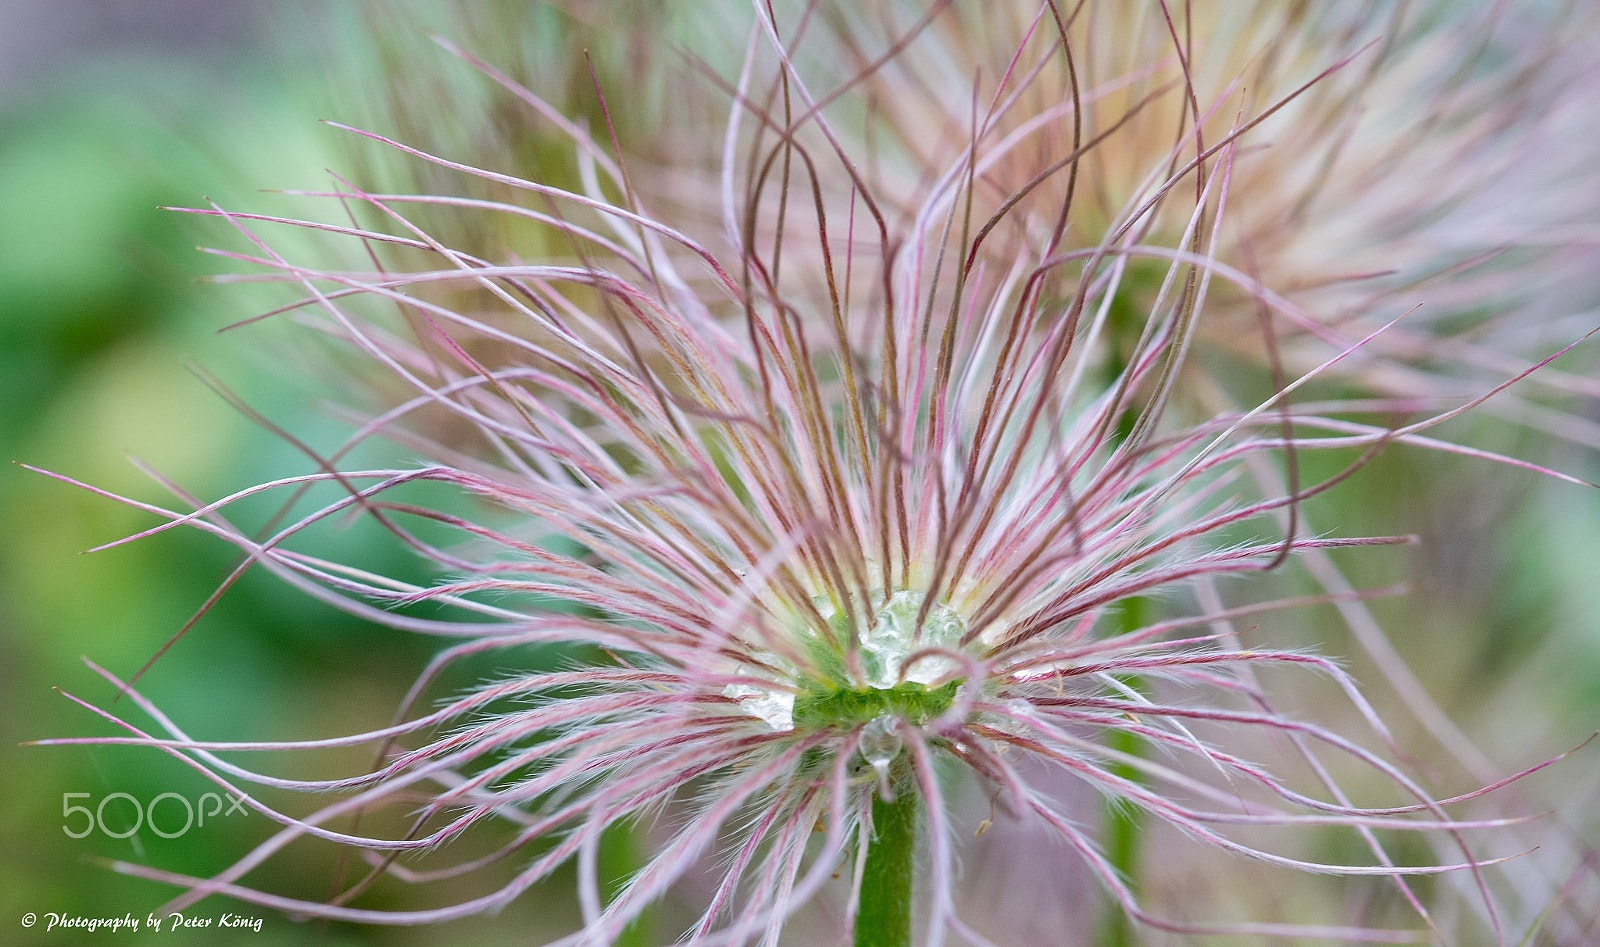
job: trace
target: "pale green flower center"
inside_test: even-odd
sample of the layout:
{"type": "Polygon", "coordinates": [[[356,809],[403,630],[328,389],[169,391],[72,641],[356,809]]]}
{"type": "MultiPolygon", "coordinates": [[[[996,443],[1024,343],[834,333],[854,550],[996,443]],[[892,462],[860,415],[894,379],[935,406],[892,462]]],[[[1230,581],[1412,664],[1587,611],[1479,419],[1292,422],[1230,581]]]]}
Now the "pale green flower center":
{"type": "MultiPolygon", "coordinates": [[[[959,612],[942,602],[932,602],[918,632],[917,617],[924,604],[925,592],[901,589],[888,596],[876,612],[871,626],[861,630],[859,660],[866,678],[865,686],[847,679],[811,687],[799,694],[747,684],[728,685],[723,694],[737,700],[742,710],[779,731],[795,729],[797,722],[808,728],[831,726],[848,727],[871,723],[882,732],[886,721],[898,716],[920,724],[950,706],[956,689],[954,681],[933,689],[928,686],[958,670],[961,663],[946,655],[920,653],[932,649],[958,650],[967,627],[959,612]]],[[[844,632],[844,622],[827,599],[818,599],[815,606],[837,631],[844,632]]],[[[791,672],[787,662],[773,655],[763,655],[764,662],[791,672]]]]}
{"type": "Polygon", "coordinates": [[[939,655],[923,656],[907,665],[907,659],[917,652],[930,648],[957,649],[967,629],[962,617],[951,607],[938,601],[931,605],[918,636],[916,620],[925,598],[925,593],[909,590],[901,590],[891,595],[875,616],[874,626],[864,633],[861,644],[861,657],[871,686],[880,689],[890,688],[903,681],[927,685],[957,669],[958,663],[951,658],[939,655]]]}

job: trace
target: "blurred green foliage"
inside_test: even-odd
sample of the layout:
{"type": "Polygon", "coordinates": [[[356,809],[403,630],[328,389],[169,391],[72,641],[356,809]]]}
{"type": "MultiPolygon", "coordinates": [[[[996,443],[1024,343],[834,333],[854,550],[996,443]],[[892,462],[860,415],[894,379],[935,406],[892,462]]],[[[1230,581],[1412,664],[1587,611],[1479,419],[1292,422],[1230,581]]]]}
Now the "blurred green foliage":
{"type": "MultiPolygon", "coordinates": [[[[305,456],[231,407],[189,367],[215,377],[256,410],[321,451],[333,450],[350,428],[319,407],[318,395],[348,395],[353,385],[312,387],[330,353],[280,319],[221,331],[284,299],[258,287],[215,287],[198,279],[249,268],[195,251],[196,243],[238,251],[250,248],[226,223],[159,209],[207,205],[291,215],[306,209],[258,187],[327,189],[329,167],[417,188],[416,169],[395,170],[389,156],[315,122],[320,114],[384,130],[400,109],[382,76],[400,74],[420,57],[445,77],[435,94],[482,102],[458,110],[472,135],[440,128],[428,146],[482,146],[481,135],[517,134],[503,96],[469,84],[469,69],[430,42],[429,29],[484,38],[512,9],[453,23],[428,16],[428,5],[365,11],[390,32],[363,34],[357,4],[320,7],[317,21],[295,6],[264,48],[230,50],[226,76],[175,57],[71,68],[0,110],[0,443],[4,457],[169,509],[185,506],[132,462],[134,458],[191,495],[208,499],[308,467],[305,456]]],[[[193,802],[217,788],[173,758],[138,748],[28,747],[27,739],[113,733],[116,727],[53,692],[56,687],[138,722],[144,716],[82,662],[85,656],[126,680],[152,659],[238,564],[237,550],[195,530],[177,530],[88,556],[78,554],[161,522],[148,514],[13,464],[0,471],[0,812],[0,942],[68,944],[113,936],[124,943],[432,943],[443,937],[521,944],[539,928],[570,929],[577,922],[569,875],[560,877],[501,914],[424,930],[296,923],[278,914],[214,897],[188,914],[213,919],[228,911],[267,919],[261,931],[187,930],[180,935],[47,931],[47,915],[147,918],[176,889],[112,872],[104,860],[123,859],[202,876],[222,869],[272,833],[267,819],[235,813],[166,840],[148,825],[117,840],[140,808],[168,792],[193,802]],[[106,824],[79,840],[84,814],[120,792],[99,811],[106,824]],[[32,930],[19,925],[29,911],[40,919],[32,930]]],[[[363,624],[257,571],[249,572],[141,678],[139,688],[197,738],[294,740],[383,726],[436,644],[363,624]]],[[[428,578],[416,558],[367,520],[316,530],[298,547],[406,580],[428,578]]],[[[324,844],[291,854],[247,879],[266,888],[319,900],[361,872],[324,844]]],[[[624,831],[610,833],[601,852],[607,878],[619,879],[637,867],[637,841],[624,831]]],[[[511,655],[464,662],[444,675],[436,692],[450,693],[499,673],[511,655]]],[[[371,764],[361,753],[265,770],[300,777],[346,775],[371,764]]],[[[533,46],[559,43],[572,22],[541,7],[533,46]]],[[[400,884],[368,894],[371,908],[417,908],[400,884]]],[[[266,524],[276,508],[263,500],[235,508],[247,532],[266,524]]],[[[158,824],[169,833],[183,822],[183,803],[167,799],[158,824]]],[[[483,892],[447,887],[426,900],[441,905],[483,892]]],[[[366,449],[376,462],[407,463],[405,451],[366,449]]],[[[300,247],[302,235],[277,230],[276,247],[300,247]]],[[[524,654],[531,667],[552,659],[524,654]]]]}
{"type": "MultiPolygon", "coordinates": [[[[133,455],[188,492],[209,499],[274,476],[304,471],[304,457],[236,412],[186,367],[203,366],[260,411],[325,450],[338,443],[343,429],[322,415],[295,362],[314,357],[274,322],[220,334],[219,330],[278,299],[262,292],[198,285],[195,278],[239,267],[194,251],[196,242],[240,248],[226,226],[158,209],[161,205],[204,206],[207,199],[263,211],[275,201],[255,187],[324,187],[324,168],[337,163],[336,133],[316,124],[319,75],[304,68],[317,50],[299,49],[272,57],[243,49],[226,77],[172,61],[136,60],[62,76],[0,113],[0,454],[140,500],[183,507],[128,460],[133,455]]],[[[173,759],[149,751],[18,746],[31,738],[112,733],[113,726],[51,691],[55,686],[137,720],[139,712],[80,661],[85,655],[125,679],[137,672],[225,578],[238,558],[230,546],[194,531],[178,531],[85,557],[82,551],[157,524],[156,517],[9,464],[0,473],[0,783],[0,942],[66,944],[116,937],[123,943],[424,943],[437,934],[296,924],[274,914],[256,931],[196,930],[177,936],[47,931],[46,914],[145,917],[173,894],[170,887],[115,874],[94,859],[129,859],[186,873],[215,873],[271,833],[263,816],[233,814],[166,840],[146,826],[123,840],[95,831],[79,841],[82,814],[63,815],[65,805],[96,806],[122,792],[143,806],[167,792],[192,801],[217,788],[173,759]],[[42,918],[31,931],[19,924],[27,911],[42,918]]],[[[173,718],[210,738],[290,738],[350,731],[383,723],[432,649],[430,643],[379,631],[287,590],[271,577],[249,573],[140,683],[173,718]]],[[[314,538],[313,549],[350,555],[392,575],[420,575],[417,563],[368,523],[353,523],[314,538]]],[[[312,897],[325,897],[329,872],[292,860],[270,870],[273,881],[312,897]]],[[[215,898],[189,913],[198,917],[269,913],[215,898]]],[[[130,801],[115,798],[100,811],[113,834],[134,818],[130,801]]],[[[170,833],[183,821],[183,804],[169,799],[161,807],[161,827],[170,833]]],[[[271,508],[259,503],[242,514],[264,523],[271,508]]]]}

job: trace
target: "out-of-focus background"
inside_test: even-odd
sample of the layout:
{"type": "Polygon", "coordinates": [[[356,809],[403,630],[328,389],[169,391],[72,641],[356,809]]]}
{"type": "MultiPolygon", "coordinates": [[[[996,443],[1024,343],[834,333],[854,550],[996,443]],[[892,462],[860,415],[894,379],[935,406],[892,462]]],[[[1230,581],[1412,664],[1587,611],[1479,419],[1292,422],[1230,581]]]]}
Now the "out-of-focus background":
{"type": "MultiPolygon", "coordinates": [[[[134,457],[193,494],[211,499],[267,477],[303,470],[304,458],[233,409],[193,369],[212,374],[266,416],[324,448],[343,431],[318,407],[317,392],[293,367],[294,338],[271,324],[232,334],[218,331],[264,307],[271,297],[196,281],[240,266],[196,252],[196,244],[242,246],[214,223],[159,209],[162,205],[288,210],[285,200],[260,188],[325,188],[348,148],[319,118],[360,119],[354,95],[341,114],[329,54],[357,20],[349,4],[220,0],[5,0],[0,3],[0,455],[147,501],[172,504],[169,494],[133,464],[134,457]]],[[[198,533],[182,531],[90,556],[80,552],[155,523],[150,516],[8,463],[0,473],[0,943],[340,944],[525,941],[531,916],[570,909],[529,900],[499,918],[466,921],[441,931],[295,924],[274,913],[217,898],[189,912],[213,927],[161,935],[49,930],[49,916],[147,919],[176,889],[112,873],[100,861],[122,858],[191,873],[215,873],[271,833],[262,816],[225,813],[183,829],[189,809],[217,787],[158,752],[18,746],[31,738],[108,732],[111,726],[52,690],[59,687],[105,707],[115,691],[81,662],[85,654],[124,679],[140,669],[222,581],[236,560],[229,548],[198,533]],[[264,920],[259,931],[217,926],[229,911],[264,920]],[[118,839],[159,797],[152,825],[118,839]],[[80,839],[86,816],[77,805],[96,813],[97,826],[80,839]]],[[[177,719],[207,734],[267,737],[338,733],[386,718],[431,650],[427,643],[373,630],[249,575],[140,682],[177,719]]],[[[372,539],[358,524],[326,539],[335,545],[372,539]]],[[[258,876],[293,887],[293,860],[258,876]]],[[[401,574],[418,568],[396,552],[401,574]]]]}
{"type": "MultiPolygon", "coordinates": [[[[302,342],[288,325],[218,333],[282,297],[196,282],[240,265],[195,251],[196,243],[241,247],[220,224],[157,209],[218,203],[265,213],[291,211],[286,199],[257,188],[324,188],[327,169],[359,165],[347,137],[315,119],[360,121],[378,107],[361,78],[380,85],[382,50],[364,67],[337,34],[356,28],[355,10],[339,4],[240,0],[3,0],[0,4],[0,455],[153,503],[173,502],[130,456],[202,499],[307,469],[294,449],[232,408],[191,367],[214,376],[272,421],[325,448],[344,430],[319,404],[323,391],[293,367],[302,342]]],[[[81,662],[84,654],[124,679],[140,669],[221,583],[236,560],[230,546],[185,529],[85,557],[82,551],[154,524],[151,516],[11,464],[0,470],[0,943],[406,944],[468,939],[483,944],[524,942],[543,919],[572,917],[570,904],[534,893],[501,915],[421,930],[293,923],[277,913],[212,898],[190,915],[215,919],[229,911],[265,919],[260,931],[200,930],[174,935],[45,931],[49,915],[146,918],[174,889],[112,873],[99,862],[119,858],[199,875],[219,871],[272,831],[260,816],[215,816],[168,839],[147,829],[114,839],[160,796],[159,824],[169,833],[212,786],[171,758],[136,749],[18,746],[31,738],[109,733],[110,725],[51,690],[58,687],[107,707],[115,691],[81,662]],[[86,817],[74,805],[97,811],[95,831],[74,839],[86,817]]],[[[1417,532],[1424,542],[1404,560],[1417,594],[1375,607],[1421,683],[1505,773],[1575,746],[1600,723],[1600,493],[1498,468],[1397,453],[1337,497],[1348,532],[1417,532]]],[[[251,573],[146,673],[140,685],[174,717],[219,738],[282,739],[340,734],[381,724],[432,650],[431,643],[365,626],[251,573]]],[[[1593,747],[1523,785],[1532,808],[1553,807],[1593,844],[1590,808],[1600,786],[1600,750],[1593,747]]],[[[1597,452],[1525,441],[1501,444],[1600,482],[1597,452]]],[[[248,879],[266,890],[295,889],[303,866],[292,857],[274,862],[248,879]]],[[[421,575],[404,550],[378,541],[361,555],[394,576],[421,575]]],[[[375,537],[360,523],[318,540],[355,547],[375,537]]],[[[1370,662],[1357,655],[1349,664],[1395,710],[1370,662]]],[[[1328,628],[1322,651],[1359,655],[1343,631],[1328,628]]],[[[1398,733],[1434,749],[1418,723],[1398,711],[1398,733]]],[[[460,70],[438,52],[405,68],[460,70]]],[[[542,10],[549,30],[566,22],[542,10]]],[[[429,47],[407,39],[406,56],[429,47]]]]}
{"type": "MultiPolygon", "coordinates": [[[[0,0],[0,456],[149,503],[182,507],[148,471],[205,500],[308,468],[305,455],[231,406],[214,383],[320,452],[331,451],[351,429],[326,397],[350,393],[316,378],[328,365],[323,344],[280,320],[222,331],[284,300],[283,293],[202,281],[250,267],[197,251],[197,245],[247,252],[250,244],[225,223],[160,208],[218,206],[267,214],[323,213],[267,189],[329,189],[331,169],[369,183],[417,172],[392,170],[387,154],[317,120],[336,119],[406,137],[395,116],[433,116],[440,128],[519,137],[517,115],[497,114],[479,76],[431,42],[432,32],[477,39],[486,57],[546,70],[546,88],[589,79],[554,48],[593,47],[598,69],[642,60],[605,41],[615,35],[603,4],[388,4],[341,0],[0,0]],[[410,73],[403,104],[381,77],[410,73]],[[528,28],[512,34],[485,25],[511,15],[528,28]]],[[[187,912],[211,927],[152,933],[145,921],[178,889],[114,873],[105,864],[117,858],[198,876],[217,873],[273,833],[261,815],[213,811],[216,787],[172,758],[135,748],[30,747],[28,739],[112,733],[116,728],[53,689],[142,720],[142,714],[83,662],[86,656],[126,681],[156,655],[238,564],[233,547],[187,529],[86,556],[84,551],[157,524],[155,517],[11,463],[0,469],[0,943],[364,944],[525,943],[577,925],[569,873],[498,914],[423,929],[295,922],[278,913],[217,897],[187,912]],[[139,933],[49,930],[50,916],[140,919],[139,933]],[[258,930],[220,927],[228,913],[262,920],[258,930]]],[[[197,738],[294,740],[384,726],[436,644],[366,625],[249,572],[138,683],[197,738]]],[[[309,549],[421,582],[431,573],[362,521],[311,538],[309,549]]],[[[329,898],[331,847],[324,846],[252,872],[246,883],[318,900],[329,898]]],[[[380,893],[367,906],[398,909],[449,904],[483,892],[447,886],[421,901],[380,893]]],[[[280,774],[309,778],[348,775],[370,764],[370,747],[355,755],[280,774]]],[[[601,854],[618,876],[633,864],[625,837],[601,854]]],[[[245,503],[241,513],[259,528],[275,507],[245,503]]],[[[495,670],[481,665],[445,682],[458,689],[495,670]]],[[[300,235],[278,228],[274,244],[293,247],[300,235]]],[[[337,871],[350,884],[358,867],[337,871]]]]}

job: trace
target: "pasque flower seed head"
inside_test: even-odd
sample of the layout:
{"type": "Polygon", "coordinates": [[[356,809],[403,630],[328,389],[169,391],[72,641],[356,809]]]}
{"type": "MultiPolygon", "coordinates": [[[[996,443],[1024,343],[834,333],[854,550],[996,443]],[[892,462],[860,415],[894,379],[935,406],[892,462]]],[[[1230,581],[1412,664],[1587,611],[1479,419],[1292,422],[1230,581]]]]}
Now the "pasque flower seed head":
{"type": "MultiPolygon", "coordinates": [[[[378,367],[402,394],[302,476],[271,481],[185,511],[126,500],[165,519],[218,535],[297,588],[374,622],[451,641],[420,678],[393,725],[337,739],[277,744],[197,740],[133,690],[160,730],[80,742],[155,744],[284,826],[252,853],[210,879],[122,866],[187,888],[173,910],[215,893],[294,913],[365,923],[427,923],[497,909],[574,862],[584,927],[552,942],[608,944],[663,898],[693,905],[686,943],[774,943],[803,905],[829,902],[860,944],[906,936],[912,887],[892,875],[921,858],[919,937],[988,943],[955,898],[969,787],[1075,853],[1131,917],[1164,930],[1404,941],[1416,931],[1250,922],[1197,910],[1173,917],[1146,909],[1081,812],[1065,811],[1052,787],[1075,780],[1223,853],[1308,872],[1388,878],[1427,928],[1439,930],[1407,876],[1457,870],[1474,879],[1488,929],[1500,924],[1475,836],[1512,820],[1456,818],[1400,765],[1388,731],[1338,663],[1246,637],[1232,621],[1390,593],[1327,587],[1285,598],[1239,581],[1329,550],[1402,544],[1406,537],[1306,533],[1299,508],[1354,475],[1381,449],[1449,448],[1428,433],[1499,387],[1397,426],[1349,420],[1367,409],[1323,383],[1381,346],[1402,309],[1382,299],[1361,313],[1361,332],[1310,332],[1286,363],[1275,340],[1304,310],[1220,253],[1238,250],[1231,222],[1263,219],[1242,169],[1271,148],[1261,129],[1327,113],[1300,107],[1358,63],[1363,45],[1260,42],[1232,56],[1297,77],[1268,96],[1194,73],[1214,35],[1193,36],[1183,8],[1089,3],[1030,6],[1010,44],[987,49],[995,68],[924,75],[953,32],[984,11],[961,5],[773,8],[756,2],[738,72],[684,80],[684,96],[723,96],[723,126],[674,130],[715,142],[716,165],[641,159],[479,63],[569,150],[561,186],[357,132],[418,162],[491,185],[498,198],[368,192],[348,181],[305,200],[339,201],[350,216],[340,223],[202,210],[232,225],[250,248],[222,253],[294,289],[291,312],[378,367]],[[373,875],[325,904],[251,889],[244,874],[287,844],[309,836],[363,849],[373,875]],[[424,587],[295,550],[302,531],[351,512],[368,516],[449,576],[424,587]],[[452,907],[386,911],[356,897],[376,876],[452,877],[508,857],[521,862],[505,885],[452,907]],[[1257,668],[1295,669],[1332,680],[1365,729],[1352,735],[1276,710],[1254,675],[1257,668]],[[569,648],[563,669],[518,671],[424,711],[420,700],[452,661],[536,643],[569,648]],[[373,770],[329,781],[276,778],[218,754],[364,744],[385,748],[373,770]],[[1216,376],[1196,369],[1197,341],[1220,326],[1255,358],[1259,401],[1219,406],[1216,376]],[[415,219],[451,214],[520,229],[539,256],[445,245],[415,219]],[[223,515],[239,499],[331,486],[338,494],[253,537],[223,515]],[[1348,832],[1369,858],[1341,865],[1285,853],[1259,832],[1332,826],[1348,832]],[[638,825],[650,857],[609,899],[596,866],[603,835],[617,822],[638,825]],[[498,824],[505,835],[493,851],[445,868],[406,868],[406,856],[448,857],[446,842],[498,824]],[[1377,773],[1401,799],[1362,805],[1335,778],[1330,755],[1377,773]],[[310,815],[291,816],[249,793],[248,784],[342,795],[310,815]],[[427,458],[417,466],[355,468],[350,452],[383,436],[427,458]],[[285,224],[325,234],[327,257],[306,262],[276,248],[272,234],[285,224]],[[1436,835],[1448,856],[1428,865],[1401,861],[1386,830],[1436,835]],[[410,830],[387,837],[341,820],[388,806],[412,812],[410,830]],[[1110,70],[1083,30],[1123,29],[1132,58],[1110,70]],[[1261,759],[1263,745],[1291,746],[1311,778],[1273,772],[1261,759]],[[939,89],[945,110],[917,123],[910,105],[939,89]],[[1312,451],[1341,459],[1307,479],[1295,459],[1312,451]],[[427,501],[423,483],[475,499],[468,507],[427,501]],[[1090,178],[1115,165],[1127,191],[1090,178]]],[[[598,82],[603,121],[628,99],[598,82]]]]}

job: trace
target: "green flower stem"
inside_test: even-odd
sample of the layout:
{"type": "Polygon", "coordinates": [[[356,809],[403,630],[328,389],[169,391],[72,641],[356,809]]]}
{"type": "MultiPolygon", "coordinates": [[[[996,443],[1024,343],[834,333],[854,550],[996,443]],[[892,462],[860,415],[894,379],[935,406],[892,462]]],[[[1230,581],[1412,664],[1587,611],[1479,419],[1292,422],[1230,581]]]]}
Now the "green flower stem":
{"type": "MultiPolygon", "coordinates": [[[[1109,799],[1103,805],[1103,842],[1107,860],[1121,875],[1136,897],[1139,889],[1140,842],[1144,827],[1144,811],[1128,804],[1109,799]]],[[[1111,902],[1102,916],[1095,947],[1130,947],[1135,941],[1132,923],[1119,904],[1111,902]]],[[[1131,597],[1121,601],[1120,630],[1126,634],[1144,626],[1148,617],[1148,602],[1140,597],[1131,597]]],[[[1130,756],[1146,756],[1146,741],[1133,733],[1113,728],[1106,733],[1104,739],[1108,748],[1130,756]]],[[[1144,782],[1143,772],[1125,762],[1109,765],[1108,770],[1116,776],[1135,782],[1144,782]]],[[[1135,690],[1143,690],[1142,681],[1136,676],[1122,676],[1120,681],[1135,690]]]]}
{"type": "MultiPolygon", "coordinates": [[[[627,880],[643,868],[647,860],[636,826],[626,820],[610,823],[602,832],[599,845],[597,870],[607,905],[621,894],[627,880]]],[[[652,909],[646,909],[634,918],[609,947],[645,947],[658,941],[652,934],[651,923],[652,909]]]]}
{"type": "Polygon", "coordinates": [[[919,799],[908,773],[896,773],[900,778],[890,781],[896,793],[892,802],[875,795],[872,808],[872,838],[869,843],[854,934],[854,947],[910,947],[914,867],[919,811],[919,799]]]}
{"type": "MultiPolygon", "coordinates": [[[[1140,840],[1143,830],[1143,812],[1133,806],[1108,800],[1104,805],[1104,832],[1103,845],[1107,861],[1120,873],[1131,891],[1137,895],[1139,886],[1140,840]]],[[[1113,902],[1107,907],[1096,942],[1097,947],[1128,947],[1135,943],[1132,925],[1126,913],[1117,903],[1113,902]]],[[[1135,735],[1118,729],[1106,734],[1105,743],[1111,749],[1137,756],[1144,756],[1145,741],[1135,735]]],[[[1131,766],[1120,763],[1107,767],[1114,775],[1137,782],[1143,782],[1143,773],[1131,766]]],[[[1129,686],[1138,687],[1137,679],[1132,679],[1129,686]]]]}

